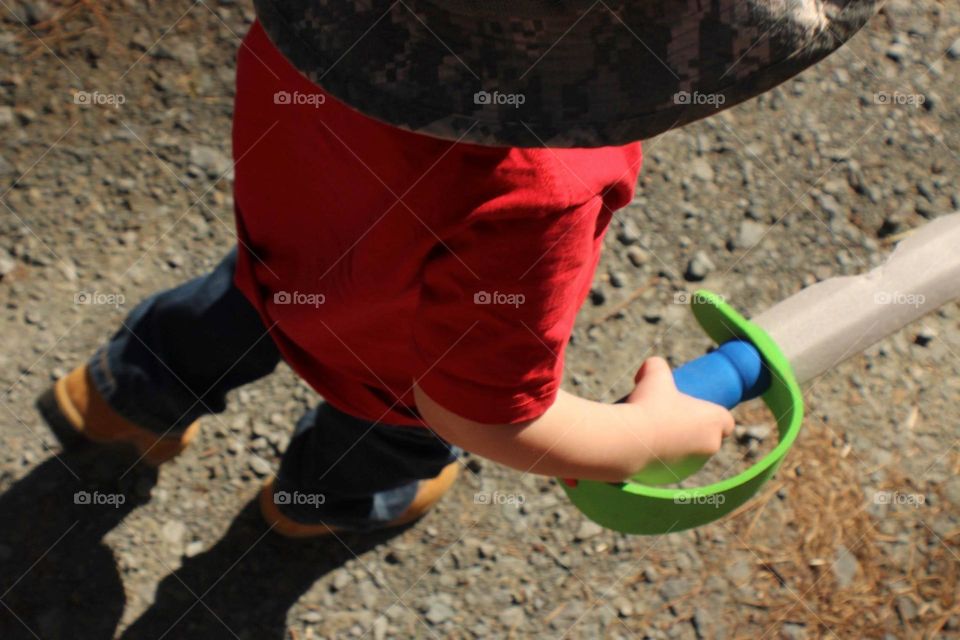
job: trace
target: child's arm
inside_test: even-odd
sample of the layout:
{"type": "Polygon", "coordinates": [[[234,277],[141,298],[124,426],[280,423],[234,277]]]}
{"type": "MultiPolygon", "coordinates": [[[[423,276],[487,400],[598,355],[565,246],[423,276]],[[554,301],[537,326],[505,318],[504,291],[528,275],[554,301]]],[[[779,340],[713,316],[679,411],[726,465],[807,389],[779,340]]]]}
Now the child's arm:
{"type": "Polygon", "coordinates": [[[676,390],[669,365],[661,358],[652,358],[645,362],[636,377],[638,384],[625,403],[611,404],[589,401],[561,391],[553,405],[541,417],[518,424],[484,424],[465,419],[447,410],[418,387],[414,388],[417,406],[424,421],[445,440],[464,449],[522,471],[546,475],[612,482],[622,481],[657,459],[670,463],[693,454],[712,455],[720,448],[722,438],[731,435],[734,425],[733,416],[723,407],[687,396],[676,390]]]}

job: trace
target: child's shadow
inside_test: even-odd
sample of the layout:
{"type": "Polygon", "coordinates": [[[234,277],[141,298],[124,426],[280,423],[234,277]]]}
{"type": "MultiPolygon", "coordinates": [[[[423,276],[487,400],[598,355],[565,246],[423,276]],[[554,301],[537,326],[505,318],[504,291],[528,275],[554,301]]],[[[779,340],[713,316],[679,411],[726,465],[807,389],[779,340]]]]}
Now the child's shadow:
{"type": "Polygon", "coordinates": [[[95,640],[112,638],[125,604],[124,589],[111,551],[101,539],[148,497],[156,478],[155,470],[136,468],[121,479],[130,462],[120,459],[94,459],[86,454],[65,453],[44,461],[0,496],[0,638],[7,640],[23,638],[81,638],[95,640]]]}
{"type": "Polygon", "coordinates": [[[159,587],[154,604],[122,634],[122,640],[155,640],[159,638],[184,638],[223,639],[252,638],[267,640],[286,638],[286,619],[288,610],[317,579],[354,557],[397,535],[398,530],[361,536],[348,534],[308,541],[286,540],[271,532],[259,515],[258,508],[254,499],[237,516],[224,536],[209,550],[185,561],[181,568],[164,578],[159,587]]]}
{"type": "MultiPolygon", "coordinates": [[[[130,466],[130,460],[108,458],[89,452],[64,453],[44,461],[0,496],[0,640],[51,639],[108,640],[114,638],[126,604],[123,584],[111,549],[101,540],[138,506],[146,502],[158,476],[156,470],[138,466],[118,480],[130,466]]],[[[362,536],[348,535],[313,541],[289,541],[269,532],[252,500],[237,516],[224,536],[210,550],[188,559],[160,582],[154,603],[121,636],[126,639],[184,638],[188,639],[285,638],[287,611],[319,577],[397,534],[399,530],[362,536]]]]}

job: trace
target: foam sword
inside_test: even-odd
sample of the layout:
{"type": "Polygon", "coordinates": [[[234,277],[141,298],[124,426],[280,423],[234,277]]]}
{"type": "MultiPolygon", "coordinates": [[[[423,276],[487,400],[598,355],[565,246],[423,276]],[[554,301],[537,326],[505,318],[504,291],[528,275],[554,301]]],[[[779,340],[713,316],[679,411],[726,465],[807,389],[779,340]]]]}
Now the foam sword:
{"type": "Polygon", "coordinates": [[[707,459],[691,458],[672,464],[655,463],[625,483],[617,484],[579,480],[563,480],[562,485],[573,503],[591,519],[608,528],[628,533],[659,534],[687,529],[719,519],[748,501],[776,471],[799,433],[803,418],[803,400],[800,386],[921,317],[960,297],[960,212],[938,218],[921,227],[902,240],[885,263],[862,275],[831,278],[805,288],[748,321],[720,297],[702,290],[693,295],[691,309],[704,331],[720,346],[712,352],[677,368],[673,376],[680,392],[730,408],[760,396],[778,421],[779,445],[744,472],[709,485],[686,489],[663,486],[680,482],[699,470],[707,459]]]}

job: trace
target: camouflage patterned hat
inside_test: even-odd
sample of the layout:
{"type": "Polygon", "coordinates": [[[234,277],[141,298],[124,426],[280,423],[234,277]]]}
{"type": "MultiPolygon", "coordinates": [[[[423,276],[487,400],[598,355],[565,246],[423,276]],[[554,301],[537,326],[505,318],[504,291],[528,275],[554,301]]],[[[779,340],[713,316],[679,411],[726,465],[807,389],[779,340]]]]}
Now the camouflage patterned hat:
{"type": "Polygon", "coordinates": [[[309,79],[357,110],[393,125],[432,136],[489,145],[587,147],[621,144],[648,138],[726,109],[768,90],[820,60],[849,40],[883,4],[878,0],[254,0],[260,22],[283,54],[309,79]]]}

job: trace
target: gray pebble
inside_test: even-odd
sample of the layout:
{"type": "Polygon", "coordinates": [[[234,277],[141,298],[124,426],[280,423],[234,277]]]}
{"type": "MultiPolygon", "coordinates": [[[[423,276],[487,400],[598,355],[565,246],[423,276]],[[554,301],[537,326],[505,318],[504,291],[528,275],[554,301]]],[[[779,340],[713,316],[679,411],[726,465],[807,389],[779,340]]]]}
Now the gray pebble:
{"type": "Polygon", "coordinates": [[[189,163],[203,170],[209,178],[217,178],[229,171],[232,164],[230,158],[219,150],[212,147],[201,145],[195,145],[190,149],[189,158],[189,163]]]}
{"type": "Polygon", "coordinates": [[[12,258],[4,253],[0,255],[0,277],[4,277],[10,273],[16,268],[17,262],[12,258]]]}
{"type": "Polygon", "coordinates": [[[250,457],[249,465],[252,471],[259,476],[262,477],[266,476],[272,472],[272,468],[269,462],[258,456],[254,455],[250,457]]]}
{"type": "Polygon", "coordinates": [[[349,572],[345,570],[340,570],[335,572],[331,584],[332,591],[341,591],[345,588],[352,582],[352,578],[349,572]]]}
{"type": "Polygon", "coordinates": [[[738,231],[735,241],[735,246],[740,249],[749,249],[760,243],[767,231],[768,226],[751,220],[743,220],[740,225],[738,231]]]}
{"type": "Polygon", "coordinates": [[[685,274],[685,278],[690,281],[700,281],[706,278],[716,267],[707,254],[703,251],[698,251],[689,262],[685,274]]]}
{"type": "Polygon", "coordinates": [[[713,182],[715,177],[715,173],[709,162],[703,158],[696,158],[690,165],[690,172],[693,177],[704,182],[713,182]]]}
{"type": "Polygon", "coordinates": [[[671,577],[662,583],[659,590],[659,594],[663,600],[668,601],[678,598],[687,594],[691,591],[692,585],[690,579],[683,577],[671,577]]]}
{"type": "Polygon", "coordinates": [[[742,442],[746,442],[750,440],[754,440],[758,442],[762,442],[768,438],[772,432],[772,428],[768,425],[760,424],[758,425],[738,425],[735,429],[735,436],[738,441],[742,442]]]}
{"type": "Polygon", "coordinates": [[[617,235],[617,238],[620,243],[628,246],[637,243],[641,238],[641,233],[639,228],[635,222],[629,218],[625,218],[622,223],[619,231],[617,235]]]}
{"type": "Polygon", "coordinates": [[[895,606],[899,616],[905,622],[909,622],[915,620],[918,615],[918,609],[916,604],[913,599],[905,595],[901,595],[895,599],[895,606]]]}
{"type": "Polygon", "coordinates": [[[182,521],[176,520],[170,520],[165,523],[161,529],[161,537],[167,542],[172,545],[177,546],[181,544],[186,534],[187,530],[186,526],[182,521]]]}
{"type": "Polygon", "coordinates": [[[914,342],[918,345],[924,347],[928,346],[937,336],[936,332],[931,327],[924,327],[916,334],[914,342]]]}
{"type": "Polygon", "coordinates": [[[443,602],[432,601],[424,615],[425,619],[432,625],[439,625],[454,616],[454,611],[451,607],[443,602]]]}
{"type": "Polygon", "coordinates": [[[196,66],[199,60],[198,52],[194,43],[186,39],[182,39],[168,38],[151,50],[150,54],[156,58],[173,60],[181,63],[187,66],[196,66]]]}
{"type": "Polygon", "coordinates": [[[957,38],[950,46],[947,51],[947,54],[950,58],[955,60],[960,59],[960,38],[957,38]]]}
{"type": "Polygon", "coordinates": [[[499,618],[501,623],[506,627],[512,629],[520,626],[526,621],[526,615],[522,607],[516,606],[510,606],[501,613],[499,618]]]}
{"type": "Polygon", "coordinates": [[[575,535],[575,540],[580,541],[584,541],[592,538],[603,532],[603,528],[598,524],[589,520],[583,520],[575,535]]]}
{"type": "Polygon", "coordinates": [[[859,564],[856,558],[850,550],[844,545],[840,545],[836,551],[832,570],[840,588],[846,588],[852,583],[859,568],[859,564]]]}
{"type": "Polygon", "coordinates": [[[188,543],[184,551],[184,556],[188,558],[192,558],[198,555],[204,551],[204,544],[200,541],[193,541],[188,543]]]}
{"type": "Polygon", "coordinates": [[[626,284],[627,278],[625,273],[618,271],[610,273],[610,282],[613,287],[618,288],[623,288],[626,284]]]}
{"type": "Polygon", "coordinates": [[[895,42],[888,47],[885,55],[893,61],[900,62],[909,56],[909,48],[905,43],[899,42],[895,42]]]}
{"type": "Polygon", "coordinates": [[[641,267],[649,261],[649,255],[645,250],[638,246],[630,246],[626,253],[627,257],[633,266],[637,267],[641,267]]]}
{"type": "Polygon", "coordinates": [[[632,601],[628,598],[621,596],[613,600],[613,606],[616,610],[619,616],[625,618],[630,617],[635,611],[632,601]]]}
{"type": "Polygon", "coordinates": [[[306,623],[311,624],[316,624],[322,621],[323,617],[319,612],[315,611],[308,611],[300,615],[300,620],[306,623]]]}
{"type": "Polygon", "coordinates": [[[0,155],[0,177],[6,177],[11,175],[15,173],[15,167],[2,155],[0,155]]]}
{"type": "Polygon", "coordinates": [[[952,476],[944,483],[943,490],[943,498],[956,507],[960,507],[960,476],[952,476]]]}

